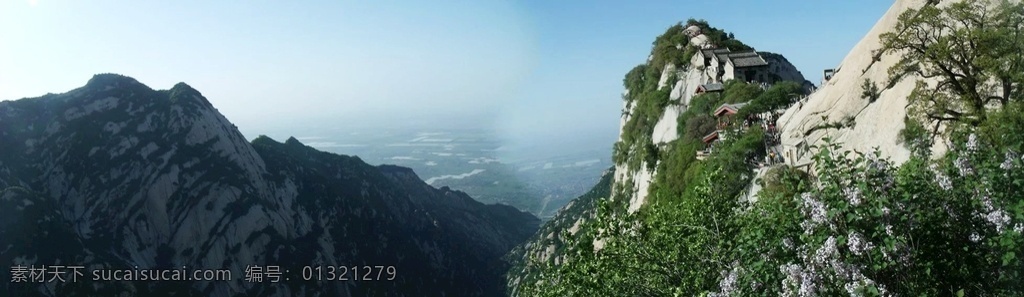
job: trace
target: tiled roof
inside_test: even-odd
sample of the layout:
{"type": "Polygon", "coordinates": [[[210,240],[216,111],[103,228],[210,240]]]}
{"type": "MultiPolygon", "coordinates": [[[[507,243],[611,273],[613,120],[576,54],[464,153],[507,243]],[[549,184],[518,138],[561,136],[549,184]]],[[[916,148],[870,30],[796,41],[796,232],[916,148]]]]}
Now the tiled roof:
{"type": "Polygon", "coordinates": [[[715,131],[703,137],[702,138],[703,142],[705,143],[709,143],[717,139],[718,137],[719,136],[717,131],[715,131]]]}
{"type": "Polygon", "coordinates": [[[717,48],[713,49],[701,49],[702,54],[706,57],[709,57],[714,54],[725,53],[727,53],[731,51],[727,48],[717,48]]]}
{"type": "Polygon", "coordinates": [[[729,111],[730,113],[734,113],[738,112],[741,108],[748,104],[747,102],[742,102],[744,103],[727,104],[723,104],[715,110],[714,114],[715,116],[719,116],[721,115],[723,111],[729,111]]]}
{"type": "Polygon", "coordinates": [[[701,85],[701,86],[705,92],[710,92],[721,91],[725,90],[723,84],[719,83],[709,83],[711,84],[707,84],[701,85]]]}
{"type": "Polygon", "coordinates": [[[730,59],[735,67],[746,67],[767,66],[768,64],[760,55],[753,51],[749,52],[728,53],[728,59],[730,59]]]}

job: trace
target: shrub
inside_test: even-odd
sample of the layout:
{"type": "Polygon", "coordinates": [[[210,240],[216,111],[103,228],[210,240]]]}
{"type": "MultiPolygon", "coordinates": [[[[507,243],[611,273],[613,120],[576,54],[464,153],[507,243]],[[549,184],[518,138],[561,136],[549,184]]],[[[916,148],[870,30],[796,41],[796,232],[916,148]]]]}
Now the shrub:
{"type": "Polygon", "coordinates": [[[910,150],[913,155],[917,156],[926,157],[931,155],[932,135],[922,123],[908,116],[904,118],[904,129],[899,132],[899,142],[905,147],[910,150]]]}
{"type": "Polygon", "coordinates": [[[686,121],[684,137],[690,141],[700,141],[702,137],[711,133],[717,129],[717,120],[713,117],[706,114],[701,114],[686,121]]]}
{"type": "Polygon", "coordinates": [[[877,85],[870,79],[865,79],[863,82],[861,87],[862,89],[861,97],[867,100],[871,103],[875,102],[880,96],[880,91],[877,85]]]}

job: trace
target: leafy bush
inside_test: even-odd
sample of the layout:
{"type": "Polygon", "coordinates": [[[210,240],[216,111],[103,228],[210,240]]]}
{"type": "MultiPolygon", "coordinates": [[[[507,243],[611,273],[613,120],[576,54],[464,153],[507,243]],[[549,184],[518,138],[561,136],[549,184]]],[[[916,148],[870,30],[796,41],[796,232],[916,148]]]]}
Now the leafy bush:
{"type": "Polygon", "coordinates": [[[623,79],[623,85],[629,92],[624,99],[631,101],[635,99],[638,95],[643,93],[644,87],[644,83],[647,78],[645,77],[647,64],[641,64],[630,70],[623,79]]]}
{"type": "Polygon", "coordinates": [[[683,65],[688,64],[689,58],[684,56],[687,48],[693,48],[689,44],[689,38],[684,32],[684,28],[680,22],[667,29],[665,33],[655,39],[653,44],[652,55],[654,56],[651,63],[660,72],[666,63],[672,63],[678,65],[683,65]],[[683,49],[677,48],[677,46],[683,46],[683,49]]]}
{"type": "Polygon", "coordinates": [[[878,86],[870,79],[865,79],[863,82],[861,87],[862,89],[861,97],[867,100],[872,103],[876,101],[880,96],[880,91],[878,86]]]}
{"type": "Polygon", "coordinates": [[[704,94],[697,95],[691,98],[687,111],[692,111],[693,114],[709,114],[715,110],[721,103],[723,98],[719,93],[702,93],[704,94]]]}
{"type": "Polygon", "coordinates": [[[917,156],[926,157],[931,155],[932,135],[922,123],[908,116],[904,118],[904,129],[900,131],[898,140],[902,145],[910,150],[912,154],[917,156]]]}
{"type": "Polygon", "coordinates": [[[744,51],[751,50],[751,47],[736,39],[734,35],[723,30],[710,26],[708,22],[702,19],[698,20],[690,18],[686,23],[686,27],[692,26],[696,26],[700,28],[702,33],[709,38],[709,41],[713,44],[721,48],[727,48],[733,51],[744,51]]]}
{"type": "Polygon", "coordinates": [[[705,114],[701,114],[701,115],[691,118],[686,122],[685,128],[686,130],[684,135],[687,140],[700,141],[702,137],[711,133],[717,129],[717,120],[712,116],[705,114]]]}
{"type": "Polygon", "coordinates": [[[681,197],[685,190],[690,187],[695,183],[694,177],[700,174],[700,171],[691,171],[691,167],[699,167],[695,165],[696,161],[696,152],[704,145],[698,141],[676,140],[670,144],[658,168],[658,173],[653,182],[649,192],[654,194],[650,195],[655,203],[661,198],[673,200],[677,197],[681,197]]]}
{"type": "Polygon", "coordinates": [[[769,169],[764,175],[761,180],[762,187],[761,196],[777,195],[784,197],[791,197],[798,194],[808,186],[811,180],[810,175],[804,171],[788,165],[778,165],[769,169]]]}
{"type": "MultiPolygon", "coordinates": [[[[672,200],[661,197],[635,214],[617,214],[613,208],[605,208],[591,230],[604,230],[575,239],[571,257],[555,271],[547,271],[547,281],[529,287],[540,296],[568,295],[597,296],[620,295],[713,295],[718,296],[777,295],[841,295],[1016,296],[1024,292],[1020,279],[1024,266],[1019,254],[1024,246],[1024,196],[1024,160],[1012,150],[992,146],[976,135],[968,134],[957,139],[949,155],[935,161],[915,156],[898,168],[878,155],[842,152],[837,144],[829,142],[815,155],[814,179],[789,168],[774,169],[765,179],[766,188],[756,203],[747,204],[737,201],[733,180],[743,180],[742,168],[733,168],[751,148],[746,135],[719,150],[708,162],[700,162],[698,179],[672,200]],[[604,248],[593,249],[597,238],[604,248]]],[[[675,180],[658,180],[658,189],[671,189],[662,183],[675,180]]]]}
{"type": "Polygon", "coordinates": [[[1020,102],[1011,102],[1001,110],[992,112],[989,117],[979,128],[979,136],[996,147],[1000,147],[1015,152],[1024,152],[1024,133],[1021,133],[1024,129],[1024,103],[1020,102]]]}
{"type": "Polygon", "coordinates": [[[724,103],[738,103],[751,101],[760,96],[763,91],[760,86],[737,80],[731,80],[725,83],[723,94],[724,98],[724,103]]]}
{"type": "Polygon", "coordinates": [[[784,81],[773,85],[752,100],[738,112],[737,118],[744,118],[750,114],[756,114],[771,111],[778,109],[785,108],[796,102],[803,93],[803,88],[799,83],[790,81],[784,81]]]}

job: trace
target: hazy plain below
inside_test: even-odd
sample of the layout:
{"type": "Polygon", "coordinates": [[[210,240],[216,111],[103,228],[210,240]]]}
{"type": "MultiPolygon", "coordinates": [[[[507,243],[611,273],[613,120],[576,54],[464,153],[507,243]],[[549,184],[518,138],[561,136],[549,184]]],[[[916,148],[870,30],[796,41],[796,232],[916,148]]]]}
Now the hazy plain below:
{"type": "Polygon", "coordinates": [[[280,132],[269,136],[282,139],[293,136],[303,143],[323,151],[357,156],[372,165],[391,164],[412,168],[420,178],[436,188],[446,186],[465,192],[481,202],[507,204],[532,213],[545,220],[572,199],[584,193],[596,184],[602,172],[611,167],[611,142],[608,135],[577,134],[570,136],[526,139],[508,139],[495,129],[477,125],[429,125],[408,123],[404,125],[370,126],[343,125],[332,127],[304,128],[301,134],[280,132]]]}

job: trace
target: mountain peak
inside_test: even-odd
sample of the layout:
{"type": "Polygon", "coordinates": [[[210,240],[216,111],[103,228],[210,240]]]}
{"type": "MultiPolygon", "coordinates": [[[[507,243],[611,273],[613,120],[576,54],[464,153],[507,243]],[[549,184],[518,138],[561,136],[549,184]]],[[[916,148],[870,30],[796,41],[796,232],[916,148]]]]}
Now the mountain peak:
{"type": "Polygon", "coordinates": [[[199,93],[198,90],[197,90],[193,88],[189,85],[183,82],[180,82],[176,84],[169,90],[173,91],[184,92],[192,92],[199,93]]]}
{"type": "Polygon", "coordinates": [[[87,82],[86,86],[95,88],[100,87],[122,87],[131,85],[136,84],[140,84],[138,81],[131,77],[123,75],[111,73],[105,73],[101,74],[96,74],[87,82]]]}
{"type": "Polygon", "coordinates": [[[286,145],[290,145],[294,146],[295,145],[304,146],[304,144],[303,144],[293,136],[291,137],[289,137],[285,142],[286,145]]]}
{"type": "Polygon", "coordinates": [[[204,103],[209,104],[198,90],[195,89],[183,82],[178,82],[180,83],[175,84],[172,88],[168,90],[169,94],[169,99],[173,102],[177,102],[180,100],[192,100],[194,99],[204,103]]]}
{"type": "Polygon", "coordinates": [[[273,144],[277,142],[268,136],[264,135],[260,135],[253,140],[252,139],[252,144],[256,145],[265,144],[273,144]]]}
{"type": "MultiPolygon", "coordinates": [[[[276,287],[252,286],[238,277],[206,282],[171,282],[157,285],[144,282],[107,282],[78,287],[73,282],[33,285],[0,282],[0,292],[31,292],[92,296],[124,291],[135,295],[216,296],[358,296],[366,295],[495,296],[503,293],[504,254],[536,230],[536,217],[476,202],[460,194],[456,200],[416,179],[409,169],[379,170],[357,158],[319,151],[290,136],[283,144],[261,135],[248,144],[236,128],[193,88],[181,82],[169,90],[155,91],[129,77],[113,74],[93,76],[88,86],[41,99],[28,98],[0,105],[0,209],[0,263],[36,264],[77,263],[90,267],[192,267],[221,262],[220,270],[243,271],[249,263],[269,263],[293,268],[319,261],[332,264],[366,258],[377,262],[348,263],[386,265],[401,272],[389,274],[393,282],[365,282],[344,286],[312,282],[276,287]],[[424,272],[416,277],[403,277],[402,271],[424,272]],[[42,232],[19,232],[29,227],[42,232]],[[386,175],[381,172],[406,173],[386,175]]],[[[374,273],[387,281],[389,271],[378,265],[374,273]]]]}

